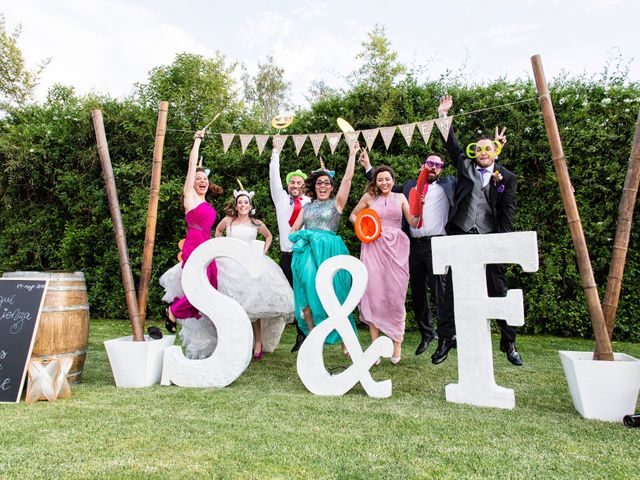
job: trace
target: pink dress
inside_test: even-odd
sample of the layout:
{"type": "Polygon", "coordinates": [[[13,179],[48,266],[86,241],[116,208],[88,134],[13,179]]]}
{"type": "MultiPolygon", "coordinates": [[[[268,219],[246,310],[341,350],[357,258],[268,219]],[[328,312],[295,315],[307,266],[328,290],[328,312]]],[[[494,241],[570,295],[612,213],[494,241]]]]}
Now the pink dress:
{"type": "MultiPolygon", "coordinates": [[[[188,212],[185,217],[187,228],[186,236],[182,251],[182,267],[193,251],[200,245],[211,238],[211,231],[216,219],[216,210],[207,202],[203,202],[188,212]]],[[[175,317],[179,319],[192,318],[200,318],[200,314],[197,309],[190,304],[186,296],[182,295],[172,302],[170,308],[175,317]]],[[[215,260],[208,265],[207,274],[209,281],[213,287],[217,289],[217,270],[215,260]]]]}
{"type": "Polygon", "coordinates": [[[361,247],[361,260],[367,268],[369,278],[365,293],[360,302],[360,320],[376,327],[393,340],[397,342],[402,342],[405,328],[405,302],[409,279],[409,272],[408,263],[410,243],[408,238],[401,228],[402,224],[402,215],[401,200],[398,193],[392,193],[387,197],[376,197],[371,206],[378,214],[381,220],[382,232],[378,240],[368,243],[363,243],[361,247]]]}

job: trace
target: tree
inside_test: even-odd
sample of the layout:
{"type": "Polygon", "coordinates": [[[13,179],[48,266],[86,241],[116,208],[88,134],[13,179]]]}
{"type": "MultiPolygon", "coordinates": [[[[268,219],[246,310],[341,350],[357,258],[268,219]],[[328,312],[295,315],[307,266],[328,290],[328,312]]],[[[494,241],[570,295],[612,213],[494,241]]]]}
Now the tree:
{"type": "Polygon", "coordinates": [[[258,71],[256,75],[252,77],[246,72],[243,74],[242,79],[244,86],[244,97],[256,117],[264,125],[269,125],[273,117],[281,113],[289,107],[288,99],[291,83],[284,79],[284,69],[275,65],[274,60],[272,56],[268,56],[265,63],[258,63],[258,71]]]}
{"type": "Polygon", "coordinates": [[[362,99],[367,105],[362,104],[363,113],[357,112],[358,117],[364,125],[373,126],[389,125],[397,121],[398,106],[400,102],[400,90],[397,85],[401,75],[405,74],[407,70],[406,66],[399,62],[397,53],[391,49],[391,42],[386,36],[385,28],[378,23],[368,35],[368,39],[360,45],[364,48],[354,58],[362,62],[361,66],[349,75],[355,93],[359,93],[362,99]]]}
{"type": "Polygon", "coordinates": [[[10,108],[23,106],[32,98],[34,89],[37,86],[40,74],[50,60],[42,61],[35,70],[30,70],[26,69],[24,59],[21,51],[17,44],[20,33],[20,26],[12,33],[7,32],[6,27],[6,20],[4,15],[0,14],[0,111],[5,111],[10,108]]]}
{"type": "Polygon", "coordinates": [[[170,116],[172,127],[186,129],[194,132],[208,123],[216,113],[224,110],[226,115],[237,108],[236,83],[232,76],[236,66],[235,62],[227,66],[224,54],[217,52],[214,58],[207,58],[201,55],[182,53],[177,55],[172,64],[156,67],[150,71],[148,83],[136,84],[135,97],[145,107],[155,110],[161,100],[170,101],[170,116]]]}
{"type": "Polygon", "coordinates": [[[337,96],[341,93],[336,89],[331,87],[323,80],[315,80],[311,82],[308,90],[308,94],[305,96],[306,100],[312,105],[322,100],[328,99],[337,96]]]}
{"type": "Polygon", "coordinates": [[[397,81],[399,77],[407,71],[406,66],[398,61],[398,55],[396,51],[391,50],[391,41],[387,38],[384,26],[376,24],[372,31],[368,34],[368,40],[361,43],[363,50],[356,55],[356,59],[363,62],[359,69],[351,74],[352,82],[356,85],[365,85],[370,87],[375,90],[384,90],[388,91],[397,81]]]}

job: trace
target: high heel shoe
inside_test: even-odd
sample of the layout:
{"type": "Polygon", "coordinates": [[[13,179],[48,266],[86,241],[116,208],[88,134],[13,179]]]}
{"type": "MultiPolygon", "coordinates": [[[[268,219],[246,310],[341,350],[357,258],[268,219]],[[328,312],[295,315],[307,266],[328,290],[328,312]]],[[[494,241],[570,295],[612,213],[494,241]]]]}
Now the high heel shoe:
{"type": "Polygon", "coordinates": [[[253,359],[254,361],[258,361],[262,359],[263,357],[263,349],[261,344],[260,346],[260,350],[258,354],[255,353],[255,350],[253,354],[253,359]]]}
{"type": "Polygon", "coordinates": [[[400,362],[401,358],[400,356],[394,357],[396,356],[392,356],[391,358],[390,356],[390,360],[393,365],[397,365],[400,362]]]}
{"type": "Polygon", "coordinates": [[[169,313],[169,307],[167,307],[164,312],[165,320],[164,325],[168,332],[174,335],[177,331],[177,323],[170,318],[169,313]]]}

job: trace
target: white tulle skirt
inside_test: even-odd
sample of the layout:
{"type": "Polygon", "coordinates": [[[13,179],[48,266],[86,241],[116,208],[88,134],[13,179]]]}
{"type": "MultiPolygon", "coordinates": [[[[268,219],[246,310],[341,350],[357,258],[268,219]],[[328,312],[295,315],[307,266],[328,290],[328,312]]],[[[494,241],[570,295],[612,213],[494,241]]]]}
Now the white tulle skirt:
{"type": "MultiPolygon", "coordinates": [[[[196,318],[176,319],[180,327],[179,336],[185,351],[185,356],[190,359],[201,359],[209,357],[213,352],[217,344],[217,331],[214,324],[209,317],[201,313],[201,318],[196,318]]],[[[182,263],[177,263],[160,277],[159,282],[161,286],[165,289],[165,293],[161,300],[170,304],[176,299],[184,295],[181,283],[182,271],[182,263]]]]}
{"type": "Polygon", "coordinates": [[[294,317],[293,312],[294,308],[293,291],[279,266],[269,256],[262,256],[263,265],[260,276],[256,278],[251,278],[246,270],[235,261],[225,257],[216,259],[218,271],[218,290],[241,304],[252,322],[260,321],[261,340],[264,352],[273,352],[279,343],[285,324],[293,322],[294,317]]]}
{"type": "MultiPolygon", "coordinates": [[[[293,291],[279,266],[267,256],[263,256],[263,267],[259,278],[251,278],[246,270],[235,261],[227,258],[216,258],[218,273],[218,291],[241,304],[252,322],[260,321],[261,340],[263,351],[269,353],[274,351],[278,344],[286,324],[293,322],[293,291]]],[[[181,327],[179,335],[187,358],[200,359],[210,356],[215,349],[217,342],[217,333],[214,323],[203,314],[200,318],[179,319],[178,323],[181,327]]],[[[166,290],[162,300],[168,304],[184,294],[181,284],[182,266],[178,263],[164,273],[160,278],[160,285],[166,290]]]]}

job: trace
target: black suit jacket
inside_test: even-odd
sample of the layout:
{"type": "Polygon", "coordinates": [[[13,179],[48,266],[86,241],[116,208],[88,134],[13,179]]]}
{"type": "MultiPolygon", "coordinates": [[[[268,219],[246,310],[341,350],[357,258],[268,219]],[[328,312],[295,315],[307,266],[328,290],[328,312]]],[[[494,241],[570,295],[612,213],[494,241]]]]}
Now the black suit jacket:
{"type": "MultiPolygon", "coordinates": [[[[494,224],[493,229],[494,233],[512,232],[515,212],[516,178],[515,174],[496,162],[493,169],[501,174],[503,180],[497,181],[490,179],[489,202],[493,215],[494,224]]],[[[453,205],[450,211],[449,220],[447,227],[447,232],[459,231],[459,227],[451,222],[462,203],[471,201],[472,197],[473,182],[469,176],[469,172],[465,168],[465,162],[471,162],[475,165],[475,160],[467,158],[459,144],[451,127],[446,144],[447,151],[457,171],[457,181],[453,205]]]]}
{"type": "MultiPolygon", "coordinates": [[[[452,176],[439,179],[436,181],[444,190],[450,205],[449,216],[449,220],[451,217],[451,211],[454,204],[454,194],[456,186],[456,178],[452,176]]],[[[394,184],[393,191],[397,193],[403,193],[408,201],[409,199],[411,189],[417,185],[417,179],[411,179],[400,185],[394,184]]],[[[409,224],[403,216],[402,223],[402,229],[407,236],[411,237],[409,224]]],[[[373,175],[376,168],[372,168],[364,173],[369,182],[373,181],[373,175]]]]}

